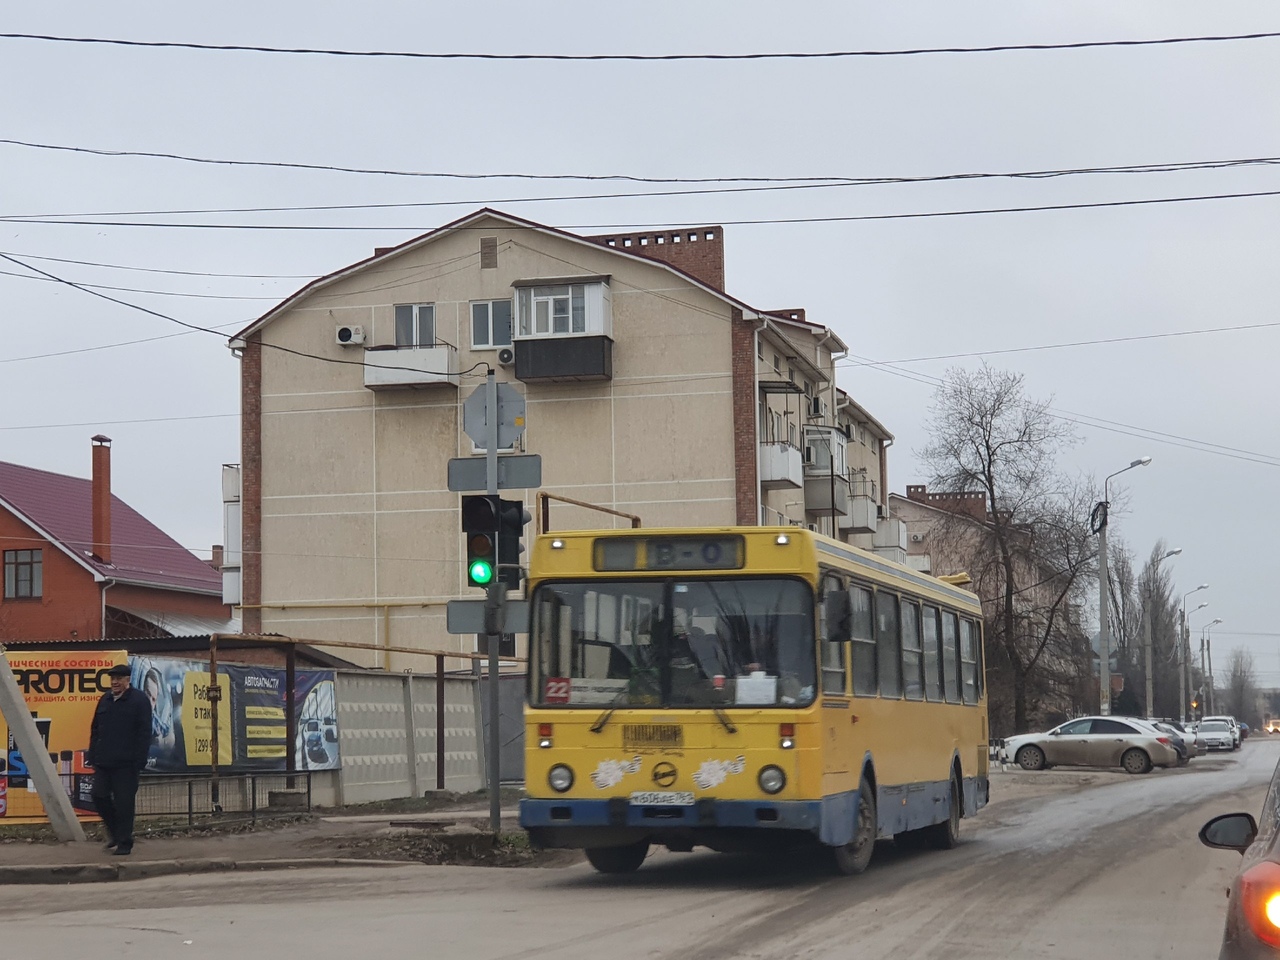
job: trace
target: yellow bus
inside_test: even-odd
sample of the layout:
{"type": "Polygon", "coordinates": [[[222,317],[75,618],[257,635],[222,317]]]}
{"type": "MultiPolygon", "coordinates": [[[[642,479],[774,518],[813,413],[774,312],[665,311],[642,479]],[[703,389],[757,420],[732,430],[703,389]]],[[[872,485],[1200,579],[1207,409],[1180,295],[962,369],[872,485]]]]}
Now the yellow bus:
{"type": "Polygon", "coordinates": [[[683,852],[702,845],[717,850],[751,850],[800,840],[824,847],[838,872],[859,874],[871,860],[875,839],[912,834],[943,848],[956,845],[961,817],[973,815],[988,799],[988,738],[979,599],[969,591],[800,527],[744,527],[562,532],[538,537],[530,558],[530,682],[526,711],[526,799],[521,802],[520,821],[535,846],[584,849],[595,869],[607,873],[631,872],[642,864],[652,844],[683,852]]]}

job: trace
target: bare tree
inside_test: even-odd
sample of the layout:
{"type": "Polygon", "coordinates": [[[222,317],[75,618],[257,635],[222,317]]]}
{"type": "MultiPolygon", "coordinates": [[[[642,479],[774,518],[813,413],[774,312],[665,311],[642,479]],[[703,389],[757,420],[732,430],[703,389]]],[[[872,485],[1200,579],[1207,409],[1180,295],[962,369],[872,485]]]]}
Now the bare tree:
{"type": "Polygon", "coordinates": [[[958,512],[945,523],[943,534],[966,559],[986,611],[993,727],[1005,708],[1014,731],[1026,731],[1032,713],[1044,697],[1053,696],[1061,705],[1078,705],[1087,694],[1088,646],[1079,625],[1086,576],[1094,568],[1096,551],[1084,519],[1096,495],[1089,481],[1069,481],[1057,468],[1057,455],[1076,440],[1067,423],[1051,414],[1047,403],[1026,398],[1022,376],[985,367],[975,371],[952,369],[936,392],[929,420],[930,441],[920,452],[936,492],[957,494],[982,492],[988,505],[985,519],[958,512]]]}
{"type": "Polygon", "coordinates": [[[1256,730],[1260,727],[1257,707],[1258,691],[1256,672],[1252,654],[1245,649],[1237,647],[1229,655],[1226,685],[1220,699],[1220,711],[1247,723],[1256,730]]]}

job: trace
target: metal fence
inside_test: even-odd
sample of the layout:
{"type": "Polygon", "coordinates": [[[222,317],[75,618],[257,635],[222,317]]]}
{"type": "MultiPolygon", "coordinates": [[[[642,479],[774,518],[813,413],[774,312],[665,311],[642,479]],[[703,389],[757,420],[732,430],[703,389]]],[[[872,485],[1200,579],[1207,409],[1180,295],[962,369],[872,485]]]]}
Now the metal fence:
{"type": "Polygon", "coordinates": [[[141,816],[185,816],[189,825],[212,819],[256,821],[261,818],[309,813],[312,807],[312,784],[310,772],[248,774],[219,777],[215,799],[213,780],[208,776],[169,777],[163,776],[145,776],[141,778],[136,803],[136,815],[141,816]]]}

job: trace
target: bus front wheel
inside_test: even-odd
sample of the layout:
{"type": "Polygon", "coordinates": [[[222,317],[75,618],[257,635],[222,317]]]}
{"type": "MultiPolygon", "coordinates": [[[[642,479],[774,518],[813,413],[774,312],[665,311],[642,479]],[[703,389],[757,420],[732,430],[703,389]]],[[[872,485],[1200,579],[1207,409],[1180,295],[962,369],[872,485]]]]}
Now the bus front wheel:
{"type": "Polygon", "coordinates": [[[874,787],[860,798],[853,840],[844,846],[830,848],[833,864],[837,872],[844,875],[855,875],[863,873],[867,868],[871,860],[878,831],[877,816],[874,787]]]}
{"type": "Polygon", "coordinates": [[[649,844],[647,840],[643,840],[626,846],[613,847],[589,848],[585,850],[586,857],[596,871],[606,874],[622,874],[634,872],[642,865],[648,854],[649,844]]]}

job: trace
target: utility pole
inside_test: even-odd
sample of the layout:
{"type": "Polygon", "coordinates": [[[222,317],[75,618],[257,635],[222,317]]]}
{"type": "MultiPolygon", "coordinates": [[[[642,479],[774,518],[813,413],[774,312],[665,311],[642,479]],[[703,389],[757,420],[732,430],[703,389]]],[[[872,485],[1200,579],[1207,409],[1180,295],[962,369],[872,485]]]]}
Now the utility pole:
{"type": "Polygon", "coordinates": [[[1101,715],[1110,715],[1111,701],[1109,662],[1110,651],[1109,596],[1109,582],[1107,562],[1107,532],[1109,508],[1109,481],[1123,472],[1152,463],[1150,457],[1143,457],[1133,461],[1126,467],[1104,478],[1103,500],[1094,507],[1092,522],[1094,530],[1099,535],[1099,679],[1100,711],[1101,715]]]}
{"type": "Polygon", "coordinates": [[[1180,615],[1180,622],[1176,642],[1177,655],[1176,662],[1179,684],[1179,722],[1185,722],[1186,718],[1187,693],[1186,678],[1184,667],[1184,651],[1186,627],[1185,598],[1180,615]]]}
{"type": "Polygon", "coordinates": [[[1099,539],[1099,678],[1100,714],[1104,716],[1110,715],[1111,700],[1109,664],[1110,649],[1109,624],[1109,598],[1108,593],[1109,581],[1107,551],[1107,518],[1104,513],[1101,527],[1098,533],[1099,539]]]}

